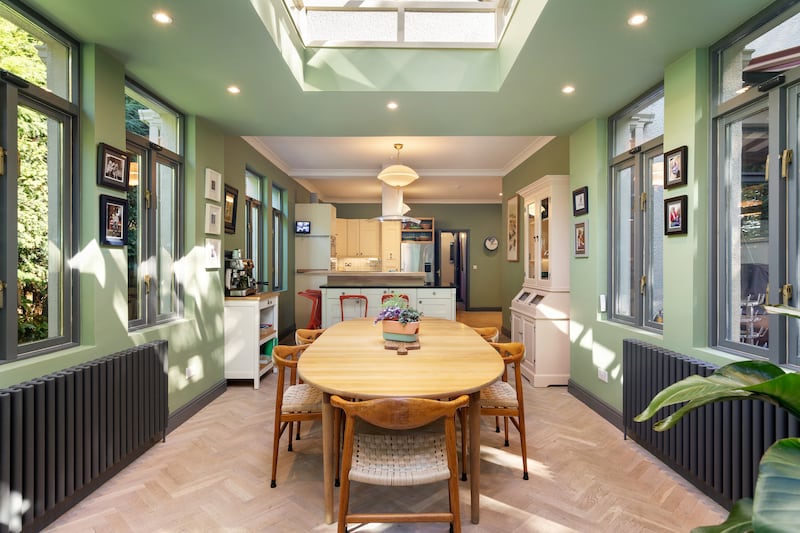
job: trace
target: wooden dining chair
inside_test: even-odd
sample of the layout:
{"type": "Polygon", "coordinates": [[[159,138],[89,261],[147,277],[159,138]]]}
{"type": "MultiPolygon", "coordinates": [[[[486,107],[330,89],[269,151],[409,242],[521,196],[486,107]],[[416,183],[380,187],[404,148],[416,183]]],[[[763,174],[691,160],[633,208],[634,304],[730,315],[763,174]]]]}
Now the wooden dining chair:
{"type": "Polygon", "coordinates": [[[352,402],[333,395],[331,399],[332,407],[344,410],[345,422],[338,521],[338,533],[346,532],[348,523],[433,522],[450,522],[452,532],[461,532],[457,475],[455,412],[468,404],[468,396],[463,395],[451,401],[441,401],[417,398],[385,398],[352,402]],[[449,512],[389,513],[349,513],[350,485],[352,481],[376,485],[393,486],[408,486],[426,484],[444,480],[448,481],[449,501],[449,512]],[[444,432],[439,425],[428,426],[444,419],[444,432]],[[363,422],[382,429],[369,428],[363,422]]]}
{"type": "Polygon", "coordinates": [[[478,333],[483,339],[489,342],[498,342],[499,338],[499,331],[497,327],[473,327],[472,329],[478,333]]]}
{"type": "Polygon", "coordinates": [[[345,302],[348,300],[356,300],[363,301],[363,317],[366,318],[367,316],[368,299],[365,295],[355,294],[345,294],[339,296],[340,302],[341,316],[341,320],[344,321],[344,312],[345,302]]]}
{"type": "Polygon", "coordinates": [[[292,452],[292,430],[294,422],[298,423],[297,439],[299,439],[299,425],[301,421],[322,420],[322,392],[318,389],[299,380],[297,374],[297,362],[308,345],[289,346],[283,345],[278,345],[273,348],[272,359],[278,374],[276,390],[274,425],[271,488],[276,487],[276,476],[280,438],[288,426],[289,439],[288,450],[292,452]]]}
{"type": "Polygon", "coordinates": [[[296,330],[295,335],[295,345],[305,345],[313,343],[325,330],[325,328],[315,329],[307,329],[301,328],[296,330]]]}
{"type": "Polygon", "coordinates": [[[396,296],[396,297],[400,298],[404,300],[408,303],[410,304],[410,300],[408,295],[406,294],[395,294],[387,293],[382,295],[381,300],[381,304],[385,303],[388,300],[396,296]]]}
{"type": "MultiPolygon", "coordinates": [[[[508,431],[509,419],[519,432],[523,467],[523,479],[528,481],[527,455],[523,388],[522,383],[521,364],[525,356],[525,344],[514,342],[508,343],[489,343],[501,356],[505,365],[502,376],[496,381],[480,391],[480,410],[481,416],[495,416],[496,432],[500,433],[499,418],[503,418],[504,422],[505,434],[504,446],[510,446],[508,431]],[[514,386],[509,383],[509,373],[514,374],[514,386]]],[[[466,457],[466,439],[464,435],[466,426],[466,410],[460,410],[459,416],[462,429],[462,457],[466,457]]],[[[462,461],[462,480],[466,480],[466,461],[462,461]]]]}

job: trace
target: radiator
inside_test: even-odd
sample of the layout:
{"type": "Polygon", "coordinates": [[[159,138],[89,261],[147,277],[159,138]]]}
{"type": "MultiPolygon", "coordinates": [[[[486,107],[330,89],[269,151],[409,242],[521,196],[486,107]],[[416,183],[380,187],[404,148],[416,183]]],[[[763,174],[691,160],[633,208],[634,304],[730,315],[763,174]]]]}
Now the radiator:
{"type": "Polygon", "coordinates": [[[656,432],[651,428],[654,422],[677,410],[681,406],[673,406],[663,409],[651,420],[640,423],[633,420],[659,391],[667,386],[693,374],[708,376],[715,370],[715,366],[668,350],[626,338],[623,342],[623,417],[625,434],[660,459],[710,497],[729,509],[735,501],[743,497],[752,497],[760,459],[765,450],[778,439],[800,435],[800,425],[795,417],[784,410],[762,401],[752,400],[718,402],[698,409],[685,416],[675,427],[664,432],[656,432]]]}
{"type": "Polygon", "coordinates": [[[155,341],[0,390],[0,533],[11,531],[39,531],[165,436],[168,413],[167,382],[167,341],[155,341]]]}

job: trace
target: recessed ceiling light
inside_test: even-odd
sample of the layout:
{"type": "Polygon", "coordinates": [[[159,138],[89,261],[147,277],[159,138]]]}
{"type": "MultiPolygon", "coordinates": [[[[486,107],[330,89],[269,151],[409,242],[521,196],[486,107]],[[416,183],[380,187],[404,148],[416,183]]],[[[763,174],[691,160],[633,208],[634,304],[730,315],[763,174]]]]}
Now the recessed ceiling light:
{"type": "Polygon", "coordinates": [[[562,93],[566,94],[570,94],[574,92],[575,92],[575,87],[570,85],[567,85],[562,88],[562,93]]]}
{"type": "Polygon", "coordinates": [[[640,13],[636,13],[630,17],[627,21],[629,25],[634,26],[638,26],[644,24],[648,18],[646,14],[640,13]]]}
{"type": "Polygon", "coordinates": [[[232,94],[239,94],[241,91],[239,87],[235,85],[229,85],[231,86],[227,87],[227,91],[232,94]]]}
{"type": "Polygon", "coordinates": [[[386,107],[391,110],[394,110],[398,108],[399,106],[396,102],[392,101],[390,101],[387,105],[386,107]]]}
{"type": "Polygon", "coordinates": [[[154,20],[162,24],[169,24],[173,22],[173,18],[164,11],[155,12],[152,16],[154,20]]]}

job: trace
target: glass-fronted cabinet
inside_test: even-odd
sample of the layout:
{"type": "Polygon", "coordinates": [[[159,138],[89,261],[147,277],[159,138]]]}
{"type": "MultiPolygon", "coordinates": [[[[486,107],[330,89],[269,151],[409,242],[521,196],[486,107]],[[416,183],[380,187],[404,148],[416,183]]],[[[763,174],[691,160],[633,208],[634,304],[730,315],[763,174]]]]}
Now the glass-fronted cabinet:
{"type": "Polygon", "coordinates": [[[552,290],[569,290],[569,259],[572,242],[569,230],[570,212],[569,187],[568,176],[544,176],[518,192],[523,199],[524,210],[525,256],[525,283],[529,286],[552,290]]]}

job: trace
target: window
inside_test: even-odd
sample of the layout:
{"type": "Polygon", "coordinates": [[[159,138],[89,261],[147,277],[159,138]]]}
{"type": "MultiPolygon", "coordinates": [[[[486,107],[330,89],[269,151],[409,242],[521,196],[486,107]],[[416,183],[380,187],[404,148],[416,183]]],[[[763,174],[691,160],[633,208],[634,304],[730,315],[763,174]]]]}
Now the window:
{"type": "Polygon", "coordinates": [[[252,259],[254,265],[253,274],[255,280],[262,281],[266,279],[266,265],[263,260],[263,237],[264,217],[262,199],[262,188],[263,178],[246,169],[245,174],[246,191],[245,195],[246,209],[246,245],[245,256],[252,259]]]}
{"type": "Polygon", "coordinates": [[[610,186],[612,205],[610,212],[610,283],[612,299],[609,315],[612,320],[643,328],[658,330],[663,328],[663,156],[662,136],[663,128],[663,89],[659,88],[610,119],[611,140],[609,144],[611,148],[610,186]]]}
{"type": "Polygon", "coordinates": [[[766,358],[775,363],[798,365],[800,334],[797,320],[765,314],[762,305],[766,302],[798,306],[797,289],[800,278],[800,258],[798,245],[800,193],[796,163],[789,160],[792,154],[797,158],[800,109],[800,72],[796,52],[800,43],[800,6],[794,5],[790,10],[765,12],[745,31],[723,41],[712,48],[714,118],[714,211],[717,215],[713,232],[716,263],[711,313],[716,346],[741,354],[766,358]]]}
{"type": "Polygon", "coordinates": [[[0,110],[0,144],[6,151],[4,162],[5,178],[0,180],[0,289],[0,360],[8,361],[61,349],[78,343],[78,278],[70,263],[75,251],[77,216],[77,163],[75,159],[78,115],[75,60],[78,46],[36,21],[32,16],[0,2],[0,102],[5,103],[0,110]]]}
{"type": "Polygon", "coordinates": [[[127,196],[129,204],[128,237],[128,319],[130,328],[141,327],[174,319],[182,315],[182,292],[176,276],[175,264],[183,255],[182,239],[183,225],[183,159],[175,150],[180,150],[181,116],[146,95],[130,84],[126,89],[126,109],[127,149],[131,156],[131,174],[127,196]],[[159,144],[155,139],[167,143],[171,148],[159,144]]]}
{"type": "Polygon", "coordinates": [[[286,191],[273,183],[272,188],[272,282],[273,290],[280,290],[286,288],[286,255],[285,251],[287,238],[287,218],[286,191]]]}

